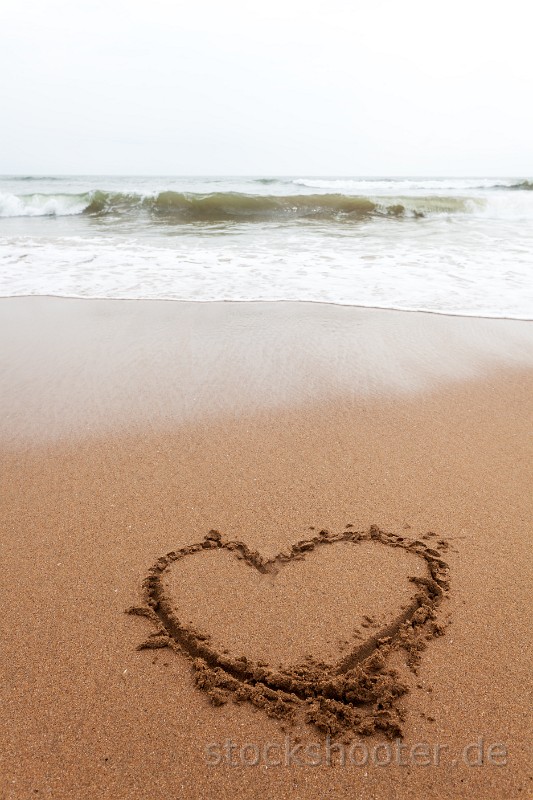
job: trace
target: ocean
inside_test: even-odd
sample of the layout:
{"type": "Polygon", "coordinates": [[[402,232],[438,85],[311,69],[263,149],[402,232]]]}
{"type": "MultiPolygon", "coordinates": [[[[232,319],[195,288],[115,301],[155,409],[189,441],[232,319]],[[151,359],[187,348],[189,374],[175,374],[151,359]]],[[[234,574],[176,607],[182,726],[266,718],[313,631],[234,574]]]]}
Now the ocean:
{"type": "Polygon", "coordinates": [[[0,178],[0,296],[47,295],[74,297],[175,299],[201,301],[232,300],[298,300],[488,317],[533,318],[533,183],[530,179],[476,178],[467,179],[262,177],[5,176],[0,178]]]}

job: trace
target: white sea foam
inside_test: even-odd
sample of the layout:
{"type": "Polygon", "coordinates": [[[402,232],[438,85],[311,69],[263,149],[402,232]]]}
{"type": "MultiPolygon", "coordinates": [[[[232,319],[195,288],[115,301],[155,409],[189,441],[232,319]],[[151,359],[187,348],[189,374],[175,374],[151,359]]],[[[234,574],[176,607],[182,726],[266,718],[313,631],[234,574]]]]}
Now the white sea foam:
{"type": "Polygon", "coordinates": [[[333,191],[368,193],[382,192],[395,194],[406,191],[413,192],[431,191],[446,192],[463,192],[471,190],[499,188],[509,188],[516,184],[517,180],[507,179],[490,179],[484,178],[462,179],[346,179],[299,178],[293,180],[294,185],[310,188],[333,191]]]}
{"type": "Polygon", "coordinates": [[[356,243],[341,239],[321,243],[300,240],[298,247],[288,252],[281,236],[276,245],[271,241],[244,242],[231,238],[222,245],[217,239],[198,242],[193,238],[172,247],[112,237],[66,238],[52,242],[25,239],[0,241],[0,295],[45,294],[80,297],[137,298],[169,298],[187,300],[303,300],[404,309],[437,311],[468,315],[525,318],[533,317],[533,285],[519,256],[478,248],[474,258],[467,259],[461,247],[456,245],[440,251],[416,242],[416,246],[406,240],[386,249],[379,237],[373,237],[368,230],[367,235],[356,243]]]}
{"type": "Polygon", "coordinates": [[[62,194],[42,194],[20,195],[0,193],[0,217],[12,217],[61,216],[67,216],[81,214],[88,206],[91,200],[85,196],[62,194]]]}

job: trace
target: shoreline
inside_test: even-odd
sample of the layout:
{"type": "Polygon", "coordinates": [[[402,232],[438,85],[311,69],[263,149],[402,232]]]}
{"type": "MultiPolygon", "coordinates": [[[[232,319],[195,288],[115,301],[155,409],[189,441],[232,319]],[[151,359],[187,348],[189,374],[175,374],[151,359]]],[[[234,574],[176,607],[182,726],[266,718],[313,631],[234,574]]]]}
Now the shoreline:
{"type": "Polygon", "coordinates": [[[434,315],[455,318],[498,320],[508,321],[529,322],[533,321],[533,311],[531,316],[504,316],[488,314],[477,314],[460,311],[455,312],[421,308],[410,308],[394,306],[367,305],[356,303],[345,303],[338,301],[288,299],[284,298],[276,299],[220,299],[198,300],[187,298],[161,297],[154,298],[142,297],[137,298],[127,297],[88,296],[78,295],[30,294],[18,294],[16,295],[0,295],[0,301],[18,299],[40,298],[47,299],[128,302],[136,303],[153,302],[166,302],[200,304],[284,304],[330,306],[336,307],[382,311],[400,312],[410,314],[434,315]]]}
{"type": "Polygon", "coordinates": [[[271,798],[376,797],[403,800],[451,800],[525,796],[530,788],[528,687],[532,567],[530,555],[533,328],[524,322],[449,318],[330,307],[169,304],[12,299],[0,305],[6,379],[2,396],[0,558],[7,609],[3,622],[0,796],[13,800],[36,796],[85,799],[165,800],[169,797],[271,798]],[[362,748],[407,747],[407,763],[345,765],[273,764],[262,758],[266,748],[318,744],[325,753],[325,732],[265,713],[265,707],[201,689],[187,656],[163,646],[137,650],[153,631],[150,620],[124,614],[143,600],[143,582],[163,557],[185,548],[188,560],[171,565],[165,591],[216,648],[215,661],[223,659],[223,650],[275,663],[289,651],[292,663],[308,653],[319,660],[337,652],[349,663],[354,643],[364,649],[412,600],[410,575],[426,576],[420,543],[449,567],[449,589],[437,610],[432,638],[410,640],[413,662],[403,646],[386,652],[386,664],[399,672],[388,688],[398,694],[392,705],[382,696],[391,732],[401,725],[401,744],[378,730],[355,735],[362,748]],[[216,547],[189,551],[215,529],[226,542],[245,542],[244,558],[218,563],[216,547]],[[460,755],[482,738],[484,764],[473,768],[460,755]],[[254,766],[239,756],[246,743],[259,747],[260,761],[254,766]],[[403,547],[380,548],[371,525],[394,535],[384,540],[403,547]],[[324,530],[336,541],[314,549],[305,545],[324,530]],[[425,768],[411,753],[425,742],[432,752],[425,768]],[[506,763],[488,760],[490,746],[506,747],[506,763]],[[237,745],[232,763],[223,756],[228,740],[237,745]],[[268,571],[268,559],[284,565],[277,576],[268,571]],[[363,545],[350,546],[363,531],[363,545]],[[350,639],[354,617],[359,631],[350,639]]]}

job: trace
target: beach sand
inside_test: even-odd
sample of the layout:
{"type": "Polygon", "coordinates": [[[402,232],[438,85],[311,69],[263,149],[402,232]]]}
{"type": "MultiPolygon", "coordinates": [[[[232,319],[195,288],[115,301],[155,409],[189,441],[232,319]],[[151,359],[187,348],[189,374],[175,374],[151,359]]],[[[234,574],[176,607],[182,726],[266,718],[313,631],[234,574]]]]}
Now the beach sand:
{"type": "Polygon", "coordinates": [[[306,797],[387,798],[515,798],[531,796],[531,528],[533,329],[529,322],[473,319],[306,304],[198,304],[18,298],[0,301],[2,391],[0,396],[2,617],[1,638],[0,798],[40,797],[85,799],[306,797]],[[356,741],[355,762],[327,764],[323,709],[310,704],[296,665],[304,663],[331,683],[358,662],[375,695],[351,730],[344,725],[333,740],[347,749],[356,741]],[[279,681],[291,675],[302,695],[291,709],[264,692],[260,703],[251,674],[260,664],[266,684],[280,699],[279,681]],[[191,660],[199,652],[237,672],[237,689],[213,684],[213,670],[191,660]],[[375,657],[372,638],[385,632],[392,636],[382,661],[369,669],[356,660],[361,647],[375,657]],[[162,618],[147,616],[156,590],[174,627],[161,629],[162,618]],[[408,578],[440,581],[438,598],[408,578]],[[413,605],[429,609],[427,618],[415,618],[413,605]],[[286,750],[299,744],[301,748],[288,762],[286,750]]]}

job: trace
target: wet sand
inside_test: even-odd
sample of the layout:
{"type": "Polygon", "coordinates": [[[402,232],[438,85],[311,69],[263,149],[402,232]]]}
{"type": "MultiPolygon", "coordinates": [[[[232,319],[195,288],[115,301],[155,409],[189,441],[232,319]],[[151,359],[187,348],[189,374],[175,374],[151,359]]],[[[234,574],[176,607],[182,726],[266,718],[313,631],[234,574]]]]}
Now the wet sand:
{"type": "MultiPolygon", "coordinates": [[[[108,798],[229,797],[472,798],[527,797],[532,790],[529,735],[531,728],[531,446],[533,335],[530,323],[456,318],[307,305],[142,303],[23,299],[0,301],[3,338],[1,548],[3,582],[0,797],[108,798]],[[158,620],[123,613],[146,602],[142,584],[161,557],[200,542],[215,528],[224,542],[243,542],[246,558],[208,546],[170,565],[164,588],[179,619],[197,629],[216,653],[285,668],[310,657],[335,666],[408,608],[414,593],[409,577],[424,577],[434,559],[448,565],[449,588],[417,631],[427,644],[413,660],[397,636],[376,673],[406,687],[386,709],[397,711],[404,751],[385,766],[389,730],[343,732],[337,743],[362,742],[369,753],[368,763],[325,764],[326,730],[272,709],[254,696],[235,703],[234,690],[210,697],[188,652],[165,647],[136,649],[150,638],[169,637],[158,620]],[[482,739],[483,765],[464,764],[463,748],[482,739]],[[402,539],[399,547],[384,547],[369,535],[373,525],[402,539]],[[277,573],[254,568],[282,554],[288,559],[277,573]],[[285,748],[299,738],[303,749],[285,766],[285,748]],[[333,541],[292,552],[291,547],[322,537],[333,541]],[[236,745],[228,765],[223,746],[229,739],[236,745]],[[262,758],[268,744],[280,765],[262,758]],[[322,756],[318,766],[307,763],[310,752],[322,756]],[[428,744],[431,764],[420,755],[428,744]]],[[[466,753],[477,763],[477,746],[466,753]]]]}

